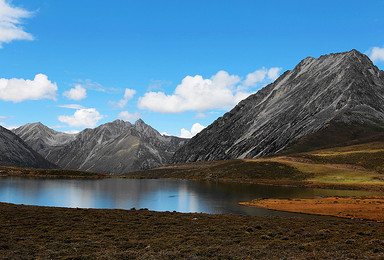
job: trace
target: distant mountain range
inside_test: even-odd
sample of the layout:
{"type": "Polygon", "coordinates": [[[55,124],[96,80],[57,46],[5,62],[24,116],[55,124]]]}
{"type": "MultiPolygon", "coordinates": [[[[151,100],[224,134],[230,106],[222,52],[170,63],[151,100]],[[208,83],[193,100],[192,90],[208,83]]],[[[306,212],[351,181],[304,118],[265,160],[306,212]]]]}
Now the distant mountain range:
{"type": "Polygon", "coordinates": [[[140,119],[133,124],[119,120],[104,124],[94,129],[86,129],[74,135],[57,132],[47,127],[40,123],[27,124],[14,130],[14,132],[46,159],[62,168],[83,170],[99,172],[109,174],[120,174],[140,170],[148,169],[168,164],[174,152],[189,140],[172,136],[164,136],[140,119]]]}
{"type": "Polygon", "coordinates": [[[240,158],[255,158],[268,155],[301,152],[335,146],[341,146],[370,141],[380,138],[384,139],[384,72],[378,69],[367,56],[355,50],[347,52],[325,55],[317,59],[310,57],[303,60],[291,71],[287,71],[275,81],[239,103],[236,107],[218,119],[190,140],[171,136],[164,136],[140,119],[133,124],[119,120],[102,125],[94,129],[86,129],[75,135],[57,132],[39,123],[27,124],[14,130],[15,134],[1,127],[0,132],[0,165],[11,165],[27,167],[56,167],[92,171],[110,174],[119,174],[162,166],[171,163],[220,160],[240,158]]]}
{"type": "Polygon", "coordinates": [[[286,151],[297,152],[338,145],[360,140],[374,136],[384,131],[384,72],[378,69],[367,56],[355,50],[322,56],[317,59],[310,57],[303,60],[291,71],[287,71],[274,82],[242,101],[234,108],[202,131],[176,152],[173,158],[173,162],[207,161],[240,158],[255,158],[286,151]]]}
{"type": "Polygon", "coordinates": [[[56,168],[57,166],[50,162],[46,160],[38,153],[34,150],[18,136],[10,131],[0,126],[0,166],[17,166],[29,168],[56,168]]]}

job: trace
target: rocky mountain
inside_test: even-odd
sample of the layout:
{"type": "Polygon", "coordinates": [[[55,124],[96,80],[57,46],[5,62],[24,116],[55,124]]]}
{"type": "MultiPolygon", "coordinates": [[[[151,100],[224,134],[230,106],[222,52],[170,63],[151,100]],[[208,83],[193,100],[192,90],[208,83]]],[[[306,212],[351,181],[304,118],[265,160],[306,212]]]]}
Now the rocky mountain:
{"type": "Polygon", "coordinates": [[[119,120],[104,124],[94,129],[86,129],[75,135],[71,135],[60,133],[38,123],[25,125],[15,130],[26,142],[36,149],[48,160],[56,164],[62,168],[83,170],[99,172],[109,174],[120,174],[140,170],[148,169],[168,164],[174,152],[188,141],[184,139],[172,136],[164,136],[140,119],[133,124],[119,120]]]}
{"type": "Polygon", "coordinates": [[[174,162],[204,161],[237,158],[255,158],[288,150],[294,152],[338,145],[355,140],[363,139],[384,131],[384,72],[378,69],[367,56],[355,50],[347,52],[325,55],[318,58],[309,57],[303,60],[291,71],[287,71],[275,81],[239,103],[235,108],[221,117],[190,140],[188,144],[177,151],[173,158],[174,162]]]}
{"type": "Polygon", "coordinates": [[[12,132],[0,126],[0,166],[12,166],[32,168],[57,168],[57,166],[47,161],[20,138],[12,132]]]}
{"type": "Polygon", "coordinates": [[[54,131],[56,130],[51,129],[39,122],[35,123],[29,123],[22,126],[13,130],[14,133],[16,134],[26,142],[36,151],[40,153],[41,155],[46,156],[52,147],[65,145],[67,143],[73,141],[77,136],[73,134],[68,134],[60,132],[54,131]]]}

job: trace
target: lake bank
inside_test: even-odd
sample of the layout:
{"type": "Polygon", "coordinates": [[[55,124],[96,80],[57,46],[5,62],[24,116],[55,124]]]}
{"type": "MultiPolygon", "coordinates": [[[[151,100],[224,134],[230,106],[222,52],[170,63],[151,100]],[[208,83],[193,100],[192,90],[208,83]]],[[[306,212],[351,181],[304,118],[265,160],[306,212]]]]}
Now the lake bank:
{"type": "Polygon", "coordinates": [[[242,202],[238,204],[253,207],[261,207],[269,209],[281,211],[329,216],[334,216],[343,218],[372,220],[382,222],[384,222],[384,197],[326,197],[324,198],[300,199],[256,199],[250,202],[242,202]]]}
{"type": "Polygon", "coordinates": [[[84,171],[67,169],[45,169],[29,168],[25,168],[9,166],[0,166],[0,176],[9,177],[19,177],[52,178],[104,178],[109,176],[101,173],[84,171]]]}
{"type": "Polygon", "coordinates": [[[382,174],[351,165],[347,164],[323,164],[315,162],[310,162],[301,158],[287,157],[272,157],[261,159],[243,159],[204,162],[184,163],[165,166],[149,170],[130,173],[118,176],[122,178],[143,179],[155,179],[160,178],[200,180],[233,182],[277,186],[300,187],[328,189],[358,190],[377,191],[384,191],[384,182],[382,174]]]}
{"type": "Polygon", "coordinates": [[[100,179],[74,178],[65,179],[57,178],[38,178],[0,177],[0,202],[30,205],[79,208],[118,209],[146,208],[156,211],[174,211],[188,213],[198,212],[214,214],[230,214],[261,216],[271,215],[276,216],[302,216],[301,214],[281,212],[260,208],[243,207],[237,203],[244,201],[250,201],[256,198],[288,198],[292,199],[305,198],[313,198],[329,196],[380,196],[381,192],[304,188],[263,185],[229,182],[167,179],[136,179],[104,178],[100,179]]]}
{"type": "Polygon", "coordinates": [[[164,166],[144,171],[134,172],[121,175],[107,175],[99,173],[75,170],[61,169],[33,169],[13,167],[0,167],[0,176],[18,177],[55,178],[115,178],[138,179],[178,179],[212,181],[218,181],[288,187],[331,189],[356,190],[377,191],[384,191],[384,179],[383,174],[357,165],[349,164],[322,163],[303,157],[293,157],[281,156],[261,159],[240,159],[217,161],[185,163],[164,166]]]}
{"type": "Polygon", "coordinates": [[[370,221],[339,219],[312,219],[203,214],[192,213],[156,212],[145,210],[107,210],[62,208],[29,206],[0,203],[0,255],[5,258],[15,258],[22,257],[26,259],[39,258],[136,258],[140,259],[157,258],[239,258],[267,259],[286,258],[361,258],[365,257],[380,258],[384,249],[384,224],[370,221]]]}

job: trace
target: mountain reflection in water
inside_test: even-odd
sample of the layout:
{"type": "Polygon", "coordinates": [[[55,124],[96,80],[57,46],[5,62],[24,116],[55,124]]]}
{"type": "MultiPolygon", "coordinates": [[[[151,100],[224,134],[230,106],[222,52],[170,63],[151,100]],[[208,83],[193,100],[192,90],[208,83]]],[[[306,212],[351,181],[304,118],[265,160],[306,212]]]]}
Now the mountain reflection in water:
{"type": "Polygon", "coordinates": [[[131,209],[147,208],[151,210],[160,211],[196,212],[226,214],[230,213],[235,214],[263,216],[267,215],[284,216],[308,216],[300,214],[273,211],[261,208],[251,208],[238,205],[238,202],[249,201],[256,198],[311,198],[319,196],[362,196],[378,194],[373,192],[358,191],[327,190],[306,188],[282,187],[223,182],[164,179],[122,179],[116,178],[92,180],[74,179],[65,180],[61,179],[48,179],[0,177],[0,201],[9,203],[46,206],[90,208],[131,209]]]}

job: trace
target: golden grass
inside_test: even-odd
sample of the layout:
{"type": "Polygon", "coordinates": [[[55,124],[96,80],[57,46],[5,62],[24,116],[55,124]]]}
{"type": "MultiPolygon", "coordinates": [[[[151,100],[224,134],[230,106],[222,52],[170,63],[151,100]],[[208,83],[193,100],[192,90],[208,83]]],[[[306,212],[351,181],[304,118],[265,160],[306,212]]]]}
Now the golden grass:
{"type": "Polygon", "coordinates": [[[366,150],[348,151],[321,151],[314,153],[310,153],[311,155],[318,156],[335,156],[353,154],[363,153],[362,154],[368,153],[372,153],[383,152],[384,150],[384,149],[366,149],[366,150]]]}
{"type": "Polygon", "coordinates": [[[276,210],[300,213],[335,216],[338,217],[360,219],[374,220],[384,222],[384,197],[364,197],[360,198],[356,197],[327,197],[325,198],[303,199],[272,199],[254,200],[251,202],[244,202],[239,204],[249,206],[256,206],[276,210]]]}
{"type": "Polygon", "coordinates": [[[279,157],[263,159],[256,159],[253,161],[271,161],[289,165],[309,176],[305,181],[310,182],[329,184],[342,184],[371,185],[384,185],[383,175],[377,173],[369,170],[363,169],[360,167],[354,167],[350,165],[339,165],[323,164],[304,162],[296,161],[295,158],[279,157]]]}

